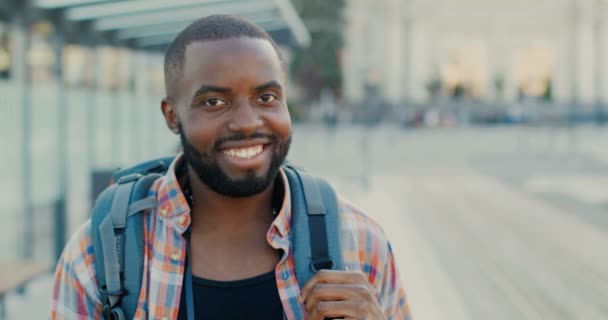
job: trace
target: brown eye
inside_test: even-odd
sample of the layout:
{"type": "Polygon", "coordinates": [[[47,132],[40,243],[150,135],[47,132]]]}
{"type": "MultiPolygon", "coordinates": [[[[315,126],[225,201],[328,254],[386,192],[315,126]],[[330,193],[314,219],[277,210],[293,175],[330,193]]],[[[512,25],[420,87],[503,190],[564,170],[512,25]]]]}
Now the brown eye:
{"type": "Polygon", "coordinates": [[[274,101],[278,98],[275,95],[271,94],[266,94],[259,97],[261,98],[257,99],[259,100],[263,103],[269,103],[274,101]]]}
{"type": "Polygon", "coordinates": [[[203,103],[204,106],[209,106],[209,107],[226,105],[227,103],[221,99],[217,98],[212,98],[205,100],[203,103]]]}

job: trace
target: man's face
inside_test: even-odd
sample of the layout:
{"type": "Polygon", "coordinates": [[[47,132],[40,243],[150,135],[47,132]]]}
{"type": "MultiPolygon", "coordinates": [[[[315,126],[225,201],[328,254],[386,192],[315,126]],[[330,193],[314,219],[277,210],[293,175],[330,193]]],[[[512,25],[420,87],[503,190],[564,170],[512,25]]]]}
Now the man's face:
{"type": "Polygon", "coordinates": [[[183,76],[176,85],[177,90],[171,102],[163,102],[163,111],[170,127],[179,132],[186,161],[203,182],[214,191],[227,196],[238,197],[252,196],[266,190],[274,180],[280,166],[288,152],[291,139],[291,121],[287,110],[284,90],[285,74],[274,48],[267,40],[247,38],[233,38],[222,40],[192,43],[186,48],[183,76]]]}

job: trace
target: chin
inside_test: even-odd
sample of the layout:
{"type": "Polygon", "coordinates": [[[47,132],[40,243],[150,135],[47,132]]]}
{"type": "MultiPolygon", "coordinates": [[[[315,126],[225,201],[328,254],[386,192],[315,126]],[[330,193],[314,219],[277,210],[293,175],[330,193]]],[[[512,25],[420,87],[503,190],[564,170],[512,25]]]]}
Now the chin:
{"type": "Polygon", "coordinates": [[[267,165],[262,168],[250,168],[242,170],[231,168],[230,169],[226,168],[221,168],[226,176],[233,180],[254,179],[262,179],[266,178],[269,173],[269,165],[267,165]]]}

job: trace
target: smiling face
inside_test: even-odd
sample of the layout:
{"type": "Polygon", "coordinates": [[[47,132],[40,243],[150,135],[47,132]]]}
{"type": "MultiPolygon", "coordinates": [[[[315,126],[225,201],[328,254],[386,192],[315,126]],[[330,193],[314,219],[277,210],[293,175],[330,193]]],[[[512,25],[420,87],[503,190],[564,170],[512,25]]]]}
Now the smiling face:
{"type": "Polygon", "coordinates": [[[255,195],[267,189],[274,180],[280,166],[288,152],[291,139],[291,124],[284,93],[285,74],[276,51],[269,40],[241,37],[191,43],[186,49],[182,77],[176,81],[174,96],[163,100],[162,107],[168,126],[175,132],[180,134],[185,159],[203,183],[216,192],[227,196],[240,197],[255,195]]]}

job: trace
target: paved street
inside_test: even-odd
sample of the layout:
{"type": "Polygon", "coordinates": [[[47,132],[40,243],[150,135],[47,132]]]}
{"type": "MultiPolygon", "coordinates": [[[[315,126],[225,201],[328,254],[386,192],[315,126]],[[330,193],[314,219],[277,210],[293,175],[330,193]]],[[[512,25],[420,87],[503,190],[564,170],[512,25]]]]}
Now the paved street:
{"type": "MultiPolygon", "coordinates": [[[[608,239],[608,159],[601,146],[608,149],[606,132],[590,128],[582,128],[573,133],[566,130],[548,129],[489,128],[415,131],[403,131],[396,128],[384,127],[370,132],[368,156],[372,173],[367,191],[356,177],[356,167],[366,167],[357,155],[357,140],[362,141],[361,132],[354,130],[338,132],[336,148],[326,148],[327,156],[320,158],[329,162],[340,177],[338,185],[382,224],[394,244],[414,315],[417,319],[608,319],[608,239]]],[[[306,145],[305,152],[296,156],[308,166],[320,171],[328,165],[312,160],[314,145],[306,145]]],[[[331,146],[332,140],[318,138],[331,146]]],[[[331,175],[331,170],[324,170],[326,175],[331,175]]]]}
{"type": "MultiPolygon", "coordinates": [[[[296,127],[291,159],[312,172],[328,177],[339,191],[380,223],[392,242],[415,319],[608,319],[608,174],[608,130],[589,127],[570,132],[565,129],[533,128],[479,128],[406,130],[390,126],[367,129],[360,127],[339,128],[335,133],[313,124],[296,127]]],[[[44,318],[51,282],[49,276],[34,282],[26,296],[10,295],[8,301],[9,319],[44,318]]],[[[82,214],[73,213],[73,219],[81,219],[82,214]]]]}

